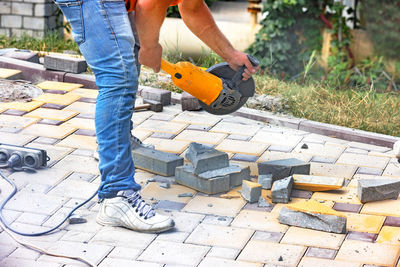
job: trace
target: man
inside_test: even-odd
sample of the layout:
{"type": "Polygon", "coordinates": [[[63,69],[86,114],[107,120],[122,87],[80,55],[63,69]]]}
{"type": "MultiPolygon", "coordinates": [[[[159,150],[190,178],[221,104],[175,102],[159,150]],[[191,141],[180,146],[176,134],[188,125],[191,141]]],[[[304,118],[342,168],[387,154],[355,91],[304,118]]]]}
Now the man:
{"type": "Polygon", "coordinates": [[[125,0],[90,0],[55,0],[71,25],[72,34],[88,64],[94,72],[99,90],[96,107],[95,122],[99,156],[99,167],[101,175],[101,184],[98,192],[98,196],[101,203],[97,222],[103,225],[120,226],[137,231],[148,232],[160,232],[168,230],[174,227],[174,221],[170,218],[156,213],[151,206],[143,201],[139,193],[140,185],[135,182],[134,177],[135,169],[131,154],[130,133],[132,125],[131,119],[138,85],[138,77],[140,66],[138,62],[151,68],[156,72],[160,71],[162,48],[159,42],[159,32],[169,6],[177,2],[183,20],[190,30],[219,55],[229,63],[232,68],[236,69],[245,64],[247,68],[242,79],[247,79],[257,71],[248,60],[246,54],[234,49],[216,25],[204,0],[125,0]],[[140,41],[140,51],[138,44],[134,37],[135,27],[140,41]],[[128,11],[135,10],[135,16],[128,16],[127,7],[128,11]]]}

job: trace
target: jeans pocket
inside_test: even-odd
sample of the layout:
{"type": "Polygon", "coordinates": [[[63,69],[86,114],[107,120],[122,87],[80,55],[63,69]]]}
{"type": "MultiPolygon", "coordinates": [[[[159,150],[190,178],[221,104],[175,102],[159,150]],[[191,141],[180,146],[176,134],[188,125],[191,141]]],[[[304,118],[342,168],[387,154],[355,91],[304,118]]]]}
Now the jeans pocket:
{"type": "Polygon", "coordinates": [[[55,4],[60,8],[67,20],[71,27],[73,37],[75,41],[78,45],[82,44],[85,40],[85,34],[84,19],[82,7],[82,0],[54,0],[55,4]]]}

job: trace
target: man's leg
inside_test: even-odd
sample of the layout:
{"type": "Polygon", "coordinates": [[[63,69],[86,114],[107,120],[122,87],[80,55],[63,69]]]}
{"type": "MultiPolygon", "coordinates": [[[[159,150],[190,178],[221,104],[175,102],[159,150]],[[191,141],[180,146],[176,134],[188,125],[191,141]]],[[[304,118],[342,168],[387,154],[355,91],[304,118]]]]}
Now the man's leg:
{"type": "Polygon", "coordinates": [[[99,93],[96,106],[95,124],[100,157],[99,166],[101,177],[101,183],[98,194],[99,199],[107,199],[102,202],[98,219],[101,223],[116,226],[122,226],[136,230],[145,231],[161,231],[173,227],[173,221],[165,216],[156,215],[150,206],[144,203],[137,192],[141,188],[134,180],[135,169],[132,158],[129,138],[131,118],[133,110],[138,82],[138,74],[134,52],[134,38],[123,0],[56,0],[57,3],[72,26],[72,34],[88,64],[95,74],[99,93]]]}

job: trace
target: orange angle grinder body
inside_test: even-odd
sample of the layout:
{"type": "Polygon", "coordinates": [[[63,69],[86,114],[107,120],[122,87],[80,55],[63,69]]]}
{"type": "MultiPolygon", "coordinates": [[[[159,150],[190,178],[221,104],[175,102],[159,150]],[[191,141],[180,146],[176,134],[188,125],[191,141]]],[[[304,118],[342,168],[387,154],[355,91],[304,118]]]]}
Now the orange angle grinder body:
{"type": "MultiPolygon", "coordinates": [[[[173,64],[163,59],[161,60],[161,69],[170,74],[173,82],[176,86],[190,94],[199,100],[199,102],[203,109],[210,113],[218,115],[223,115],[231,113],[243,106],[249,97],[253,96],[255,91],[255,86],[253,78],[242,82],[242,75],[246,66],[243,66],[237,71],[232,70],[226,62],[217,64],[206,70],[196,66],[189,62],[180,62],[173,64]]],[[[258,60],[250,55],[248,57],[253,66],[259,65],[258,60]]]]}

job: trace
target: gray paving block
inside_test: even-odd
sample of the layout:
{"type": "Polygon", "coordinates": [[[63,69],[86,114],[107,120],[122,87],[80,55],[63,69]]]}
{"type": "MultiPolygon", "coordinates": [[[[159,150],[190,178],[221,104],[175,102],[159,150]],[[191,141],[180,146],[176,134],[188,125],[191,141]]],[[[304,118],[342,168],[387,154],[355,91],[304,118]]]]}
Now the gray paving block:
{"type": "Polygon", "coordinates": [[[194,97],[190,94],[186,92],[183,92],[181,98],[181,106],[183,111],[187,110],[190,111],[196,111],[201,109],[201,107],[198,99],[194,97]]]}
{"type": "Polygon", "coordinates": [[[197,174],[222,168],[229,167],[229,159],[227,153],[219,151],[213,148],[204,145],[199,143],[192,142],[189,146],[188,150],[185,155],[185,158],[193,164],[194,168],[194,173],[197,174]]]}
{"type": "Polygon", "coordinates": [[[229,175],[230,177],[230,187],[231,189],[237,186],[238,186],[242,185],[242,181],[245,180],[249,180],[250,178],[250,169],[248,166],[243,168],[237,165],[233,164],[232,164],[227,167],[215,170],[204,172],[199,174],[199,177],[206,179],[214,178],[215,177],[229,175]]]}
{"type": "Polygon", "coordinates": [[[392,179],[363,179],[358,181],[358,197],[362,203],[384,200],[389,199],[397,199],[400,191],[400,181],[392,179]]]}
{"type": "Polygon", "coordinates": [[[37,52],[30,52],[29,50],[25,51],[15,50],[17,51],[11,51],[4,54],[3,55],[3,56],[16,59],[22,60],[34,63],[39,63],[39,57],[37,52]]]}
{"type": "Polygon", "coordinates": [[[244,199],[250,203],[258,202],[261,195],[261,189],[262,189],[261,185],[253,182],[247,181],[243,181],[242,184],[241,194],[244,199]]]}
{"type": "Polygon", "coordinates": [[[259,175],[258,178],[258,183],[261,184],[262,188],[265,189],[271,189],[273,181],[272,174],[266,174],[262,175],[259,175]]]}
{"type": "Polygon", "coordinates": [[[278,221],[283,224],[299,227],[317,230],[328,232],[339,233],[346,233],[346,226],[347,218],[334,215],[329,215],[314,213],[307,213],[299,211],[296,211],[283,207],[280,212],[278,217],[278,221]]]}
{"type": "Polygon", "coordinates": [[[64,56],[58,55],[49,55],[44,57],[44,67],[47,69],[62,71],[74,73],[81,73],[86,71],[87,67],[86,61],[83,59],[64,56]]]}
{"type": "Polygon", "coordinates": [[[215,194],[225,192],[230,190],[230,179],[229,175],[213,177],[214,178],[205,179],[200,177],[194,173],[194,169],[193,165],[189,164],[190,165],[180,166],[176,168],[175,177],[176,182],[194,189],[207,194],[215,194]]]}
{"type": "Polygon", "coordinates": [[[272,202],[275,203],[288,203],[290,199],[291,192],[294,180],[293,180],[292,176],[285,178],[274,182],[271,189],[272,197],[272,202]]]}
{"type": "Polygon", "coordinates": [[[175,168],[183,165],[184,159],[181,157],[174,154],[160,151],[151,148],[143,147],[136,147],[132,150],[132,154],[136,169],[137,168],[142,169],[147,171],[165,176],[171,176],[175,175],[175,168]]]}
{"type": "Polygon", "coordinates": [[[272,174],[273,181],[285,178],[294,174],[309,174],[310,170],[310,164],[302,161],[295,158],[291,158],[287,159],[277,160],[272,161],[262,162],[258,163],[258,170],[260,175],[272,174]]]}
{"type": "Polygon", "coordinates": [[[151,100],[159,102],[164,106],[172,104],[171,103],[171,92],[163,89],[161,89],[145,86],[140,86],[138,93],[143,99],[151,100]]]}
{"type": "Polygon", "coordinates": [[[233,188],[241,185],[244,179],[245,180],[250,180],[250,167],[247,166],[247,167],[242,168],[240,172],[236,173],[231,173],[230,176],[230,188],[233,188]]]}

